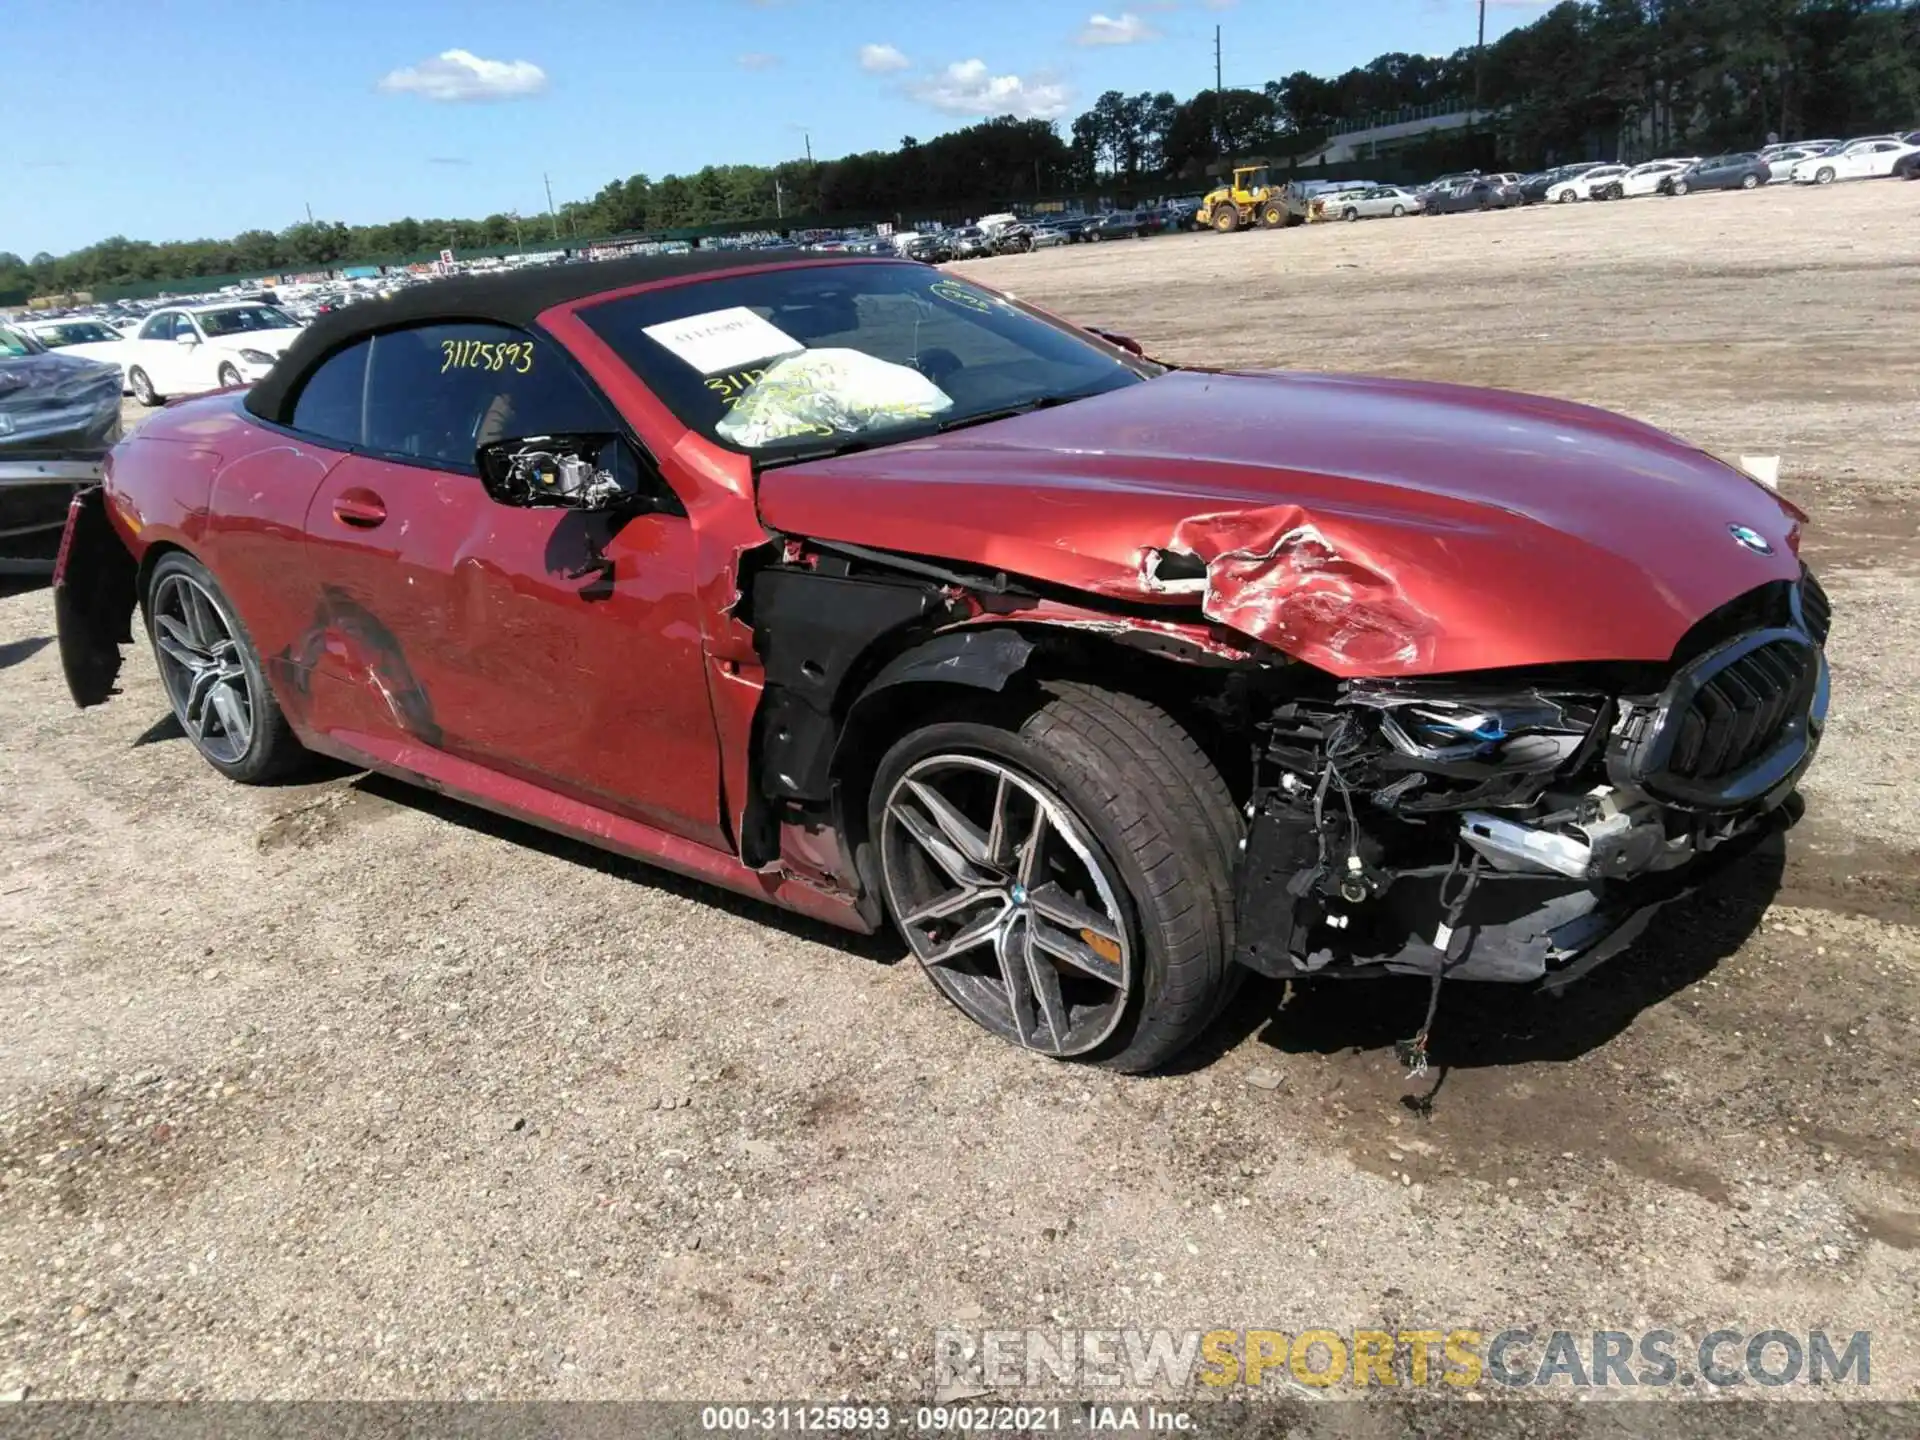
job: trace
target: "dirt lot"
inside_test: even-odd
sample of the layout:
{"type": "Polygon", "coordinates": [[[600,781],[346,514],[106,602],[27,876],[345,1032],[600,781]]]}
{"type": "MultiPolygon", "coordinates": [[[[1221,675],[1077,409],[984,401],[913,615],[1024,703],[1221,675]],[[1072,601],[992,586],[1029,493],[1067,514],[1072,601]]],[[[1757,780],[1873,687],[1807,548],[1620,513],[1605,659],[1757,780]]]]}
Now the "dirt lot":
{"type": "Polygon", "coordinates": [[[1873,1394],[1920,1397],[1920,1097],[1906,1068],[1920,1048],[1920,516],[1914,425],[1920,402],[1920,185],[1876,184],[1071,248],[962,268],[1176,360],[1374,370],[1539,390],[1627,410],[1729,454],[1782,454],[1785,491],[1813,514],[1809,551],[1835,598],[1835,716],[1790,847],[1662,921],[1651,939],[1558,1003],[1459,987],[1443,1003],[1432,1113],[1417,1112],[1390,1043],[1416,1028],[1424,987],[1253,988],[1181,1074],[1135,1080],[1037,1062],[974,1033],[888,942],[862,943],[370,777],[250,791],[221,781],[178,736],[144,652],[113,705],[81,716],[65,700],[43,588],[0,595],[0,963],[0,1391],[99,1397],[924,1395],[935,1326],[1530,1327],[1873,1331],[1873,1394]]]}

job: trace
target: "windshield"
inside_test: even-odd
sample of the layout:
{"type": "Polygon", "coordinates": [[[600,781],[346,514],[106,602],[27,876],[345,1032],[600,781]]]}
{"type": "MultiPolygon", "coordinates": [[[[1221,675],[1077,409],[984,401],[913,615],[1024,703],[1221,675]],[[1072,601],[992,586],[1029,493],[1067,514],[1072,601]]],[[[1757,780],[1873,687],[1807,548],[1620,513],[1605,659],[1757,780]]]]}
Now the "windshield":
{"type": "Polygon", "coordinates": [[[103,323],[92,321],[75,321],[38,327],[37,337],[50,347],[55,348],[78,344],[119,341],[122,337],[103,323]]]}
{"type": "Polygon", "coordinates": [[[9,358],[16,358],[32,354],[43,353],[44,347],[30,337],[0,324],[0,357],[9,358]]]}
{"type": "Polygon", "coordinates": [[[276,307],[263,305],[250,305],[200,312],[195,316],[202,330],[211,338],[255,331],[297,328],[297,322],[276,307]]]}
{"type": "Polygon", "coordinates": [[[915,264],[863,263],[786,269],[678,284],[585,308],[581,317],[685,424],[722,444],[766,460],[883,443],[1135,384],[1160,370],[960,279],[915,264]]]}

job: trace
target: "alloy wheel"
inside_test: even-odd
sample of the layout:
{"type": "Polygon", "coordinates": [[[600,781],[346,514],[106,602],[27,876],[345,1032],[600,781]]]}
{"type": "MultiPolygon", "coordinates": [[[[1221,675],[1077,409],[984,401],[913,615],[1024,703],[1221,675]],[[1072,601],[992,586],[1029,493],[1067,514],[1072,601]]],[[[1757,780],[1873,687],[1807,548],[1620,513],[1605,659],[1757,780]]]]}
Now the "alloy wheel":
{"type": "Polygon", "coordinates": [[[1122,1020],[1135,982],[1134,950],[1109,862],[1065,804],[1033,778],[1001,762],[974,755],[942,753],[919,760],[904,773],[887,796],[880,835],[882,879],[888,901],[913,952],[945,995],[980,1025],[1030,1049],[1061,1057],[1085,1054],[1107,1041],[1122,1020]]]}
{"type": "Polygon", "coordinates": [[[156,404],[156,396],[149,378],[142,369],[136,367],[129,372],[129,384],[136,398],[142,405],[151,407],[156,404]]]}
{"type": "Polygon", "coordinates": [[[178,722],[205,756],[221,763],[236,764],[248,753],[254,733],[254,705],[250,683],[232,623],[212,595],[189,576],[177,572],[166,575],[155,588],[152,603],[153,634],[163,681],[178,722]]]}

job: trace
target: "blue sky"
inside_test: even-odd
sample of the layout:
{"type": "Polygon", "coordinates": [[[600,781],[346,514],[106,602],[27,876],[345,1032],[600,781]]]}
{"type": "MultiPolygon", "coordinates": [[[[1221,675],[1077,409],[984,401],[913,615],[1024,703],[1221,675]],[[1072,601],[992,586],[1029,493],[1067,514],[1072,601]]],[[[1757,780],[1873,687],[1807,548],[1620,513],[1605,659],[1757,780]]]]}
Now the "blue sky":
{"type": "MultiPolygon", "coordinates": [[[[817,159],[935,134],[995,113],[1058,115],[1063,128],[1104,89],[1195,91],[1212,83],[1214,24],[1222,25],[1226,83],[1251,86],[1299,69],[1332,74],[1390,49],[1444,54],[1474,39],[1476,0],[723,0],[12,0],[3,8],[9,71],[0,88],[0,251],[61,253],[115,233],[153,240],[229,235],[245,228],[280,229],[306,215],[351,222],[544,210],[543,171],[557,200],[586,197],[612,177],[692,171],[707,163],[768,162],[800,155],[807,135],[817,159]]],[[[1488,39],[1542,12],[1527,0],[1490,0],[1488,39]]]]}

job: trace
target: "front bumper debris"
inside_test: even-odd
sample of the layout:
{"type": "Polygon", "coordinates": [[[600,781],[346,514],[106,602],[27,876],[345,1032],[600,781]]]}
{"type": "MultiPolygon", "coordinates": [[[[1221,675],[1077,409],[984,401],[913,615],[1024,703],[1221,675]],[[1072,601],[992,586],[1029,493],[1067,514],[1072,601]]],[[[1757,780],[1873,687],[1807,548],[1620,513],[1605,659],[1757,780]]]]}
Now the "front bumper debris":
{"type": "Polygon", "coordinates": [[[1266,725],[1236,898],[1236,960],[1272,977],[1396,974],[1561,986],[1632,943],[1662,906],[1691,891],[1790,823],[1795,787],[1818,749],[1828,704],[1827,599],[1811,575],[1758,588],[1702,623],[1671,667],[1564,667],[1529,684],[1507,675],[1394,685],[1344,683],[1329,695],[1282,702],[1266,725]]]}
{"type": "Polygon", "coordinates": [[[112,695],[122,662],[121,646],[131,643],[138,566],[118,535],[107,513],[104,488],[95,485],[71,497],[54,567],[53,589],[58,642],[63,670],[73,699],[82,709],[103,702],[112,695]]]}

